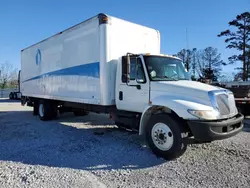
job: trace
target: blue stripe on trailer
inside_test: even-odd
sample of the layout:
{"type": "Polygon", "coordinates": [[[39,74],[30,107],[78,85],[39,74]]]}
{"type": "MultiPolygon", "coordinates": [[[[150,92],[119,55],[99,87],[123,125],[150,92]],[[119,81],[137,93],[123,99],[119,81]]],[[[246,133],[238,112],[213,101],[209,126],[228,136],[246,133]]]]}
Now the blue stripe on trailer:
{"type": "Polygon", "coordinates": [[[95,62],[93,63],[85,64],[76,66],[63,69],[50,72],[37,76],[31,78],[24,81],[23,82],[23,83],[28,81],[35,80],[48,77],[55,76],[85,76],[97,78],[100,78],[100,67],[99,62],[95,62]]]}

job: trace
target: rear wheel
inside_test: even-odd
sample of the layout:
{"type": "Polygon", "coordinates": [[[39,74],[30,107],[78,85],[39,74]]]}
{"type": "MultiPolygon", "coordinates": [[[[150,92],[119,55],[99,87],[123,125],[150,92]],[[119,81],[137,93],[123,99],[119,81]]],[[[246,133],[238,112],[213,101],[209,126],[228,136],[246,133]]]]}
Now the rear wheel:
{"type": "Polygon", "coordinates": [[[17,93],[13,93],[13,99],[16,100],[17,98],[17,93]]]}
{"type": "Polygon", "coordinates": [[[48,114],[45,109],[44,101],[42,101],[39,103],[38,112],[39,118],[43,121],[48,120],[48,114]]]}
{"type": "Polygon", "coordinates": [[[187,146],[187,142],[185,138],[182,138],[182,133],[186,133],[185,132],[182,126],[176,120],[172,118],[167,114],[156,114],[151,117],[147,125],[146,130],[146,137],[148,144],[153,152],[155,154],[160,157],[164,158],[168,160],[174,159],[182,155],[186,150],[187,146]]]}
{"type": "Polygon", "coordinates": [[[58,115],[58,106],[56,102],[52,102],[54,103],[51,103],[51,116],[52,118],[56,118],[58,115]]]}
{"type": "Polygon", "coordinates": [[[12,100],[13,99],[13,95],[12,91],[9,95],[9,99],[12,100]]]}
{"type": "Polygon", "coordinates": [[[34,102],[33,107],[33,114],[34,116],[39,115],[39,104],[36,102],[34,102]]]}
{"type": "Polygon", "coordinates": [[[57,113],[57,109],[53,102],[48,100],[41,100],[39,103],[38,108],[38,112],[39,118],[43,121],[50,120],[56,117],[57,113]]]}

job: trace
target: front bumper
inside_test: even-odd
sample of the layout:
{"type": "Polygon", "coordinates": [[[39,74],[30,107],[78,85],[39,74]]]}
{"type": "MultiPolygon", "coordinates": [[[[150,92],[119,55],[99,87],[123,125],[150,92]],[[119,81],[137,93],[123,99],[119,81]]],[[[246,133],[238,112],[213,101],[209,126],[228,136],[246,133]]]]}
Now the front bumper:
{"type": "Polygon", "coordinates": [[[218,121],[209,121],[195,120],[191,120],[187,121],[188,124],[195,139],[201,141],[209,141],[225,139],[233,136],[239,133],[243,128],[243,122],[244,116],[241,114],[237,114],[236,116],[229,119],[218,121]]]}

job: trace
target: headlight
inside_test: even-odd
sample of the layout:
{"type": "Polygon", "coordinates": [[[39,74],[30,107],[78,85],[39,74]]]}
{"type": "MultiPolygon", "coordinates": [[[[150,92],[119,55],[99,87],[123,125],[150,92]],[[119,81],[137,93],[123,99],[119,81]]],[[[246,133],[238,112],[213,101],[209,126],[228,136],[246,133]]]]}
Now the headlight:
{"type": "Polygon", "coordinates": [[[210,120],[214,120],[218,119],[219,115],[219,112],[215,110],[188,110],[189,113],[196,117],[201,118],[199,119],[210,120]]]}

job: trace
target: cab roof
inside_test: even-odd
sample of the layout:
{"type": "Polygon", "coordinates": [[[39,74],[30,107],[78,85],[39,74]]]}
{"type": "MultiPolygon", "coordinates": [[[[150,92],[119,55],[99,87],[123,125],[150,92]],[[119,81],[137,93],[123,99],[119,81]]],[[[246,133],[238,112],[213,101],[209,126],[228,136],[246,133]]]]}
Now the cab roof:
{"type": "Polygon", "coordinates": [[[141,55],[148,56],[159,56],[172,58],[180,60],[182,60],[178,57],[173,55],[163,54],[156,54],[146,53],[141,55]]]}

